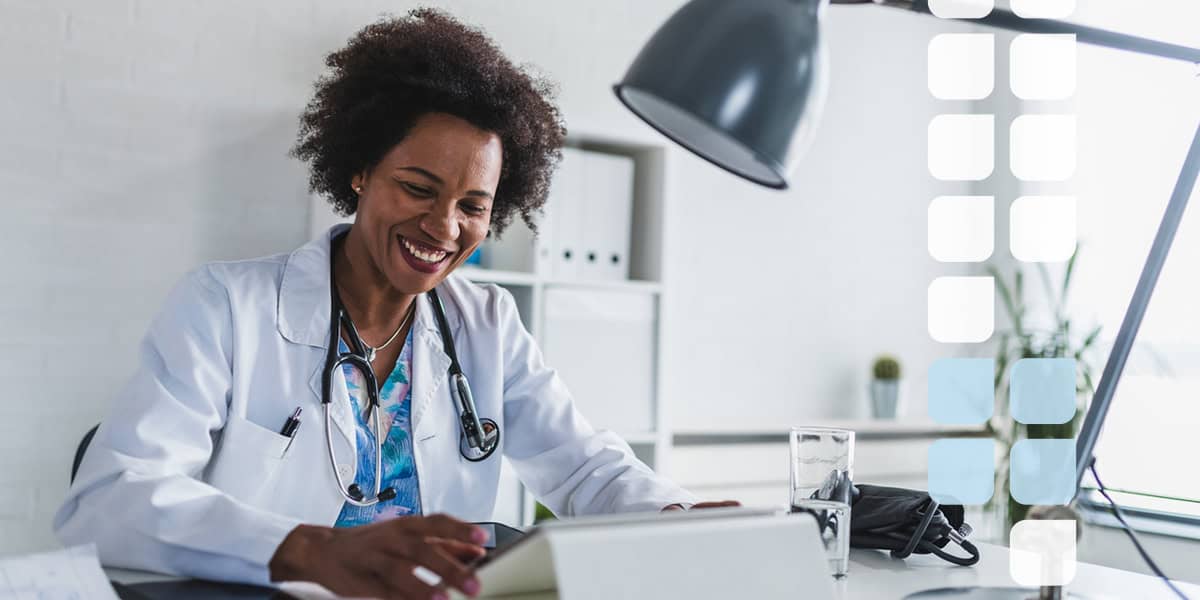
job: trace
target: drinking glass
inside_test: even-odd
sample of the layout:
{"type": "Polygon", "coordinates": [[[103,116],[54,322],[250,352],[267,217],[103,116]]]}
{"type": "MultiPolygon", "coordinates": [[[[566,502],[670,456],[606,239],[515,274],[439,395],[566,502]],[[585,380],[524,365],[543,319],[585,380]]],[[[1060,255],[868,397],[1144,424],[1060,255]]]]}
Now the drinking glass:
{"type": "Polygon", "coordinates": [[[850,514],[854,437],[854,432],[846,429],[811,427],[794,427],[790,433],[790,496],[791,512],[812,514],[816,520],[833,576],[844,576],[848,569],[850,529],[850,514]]]}

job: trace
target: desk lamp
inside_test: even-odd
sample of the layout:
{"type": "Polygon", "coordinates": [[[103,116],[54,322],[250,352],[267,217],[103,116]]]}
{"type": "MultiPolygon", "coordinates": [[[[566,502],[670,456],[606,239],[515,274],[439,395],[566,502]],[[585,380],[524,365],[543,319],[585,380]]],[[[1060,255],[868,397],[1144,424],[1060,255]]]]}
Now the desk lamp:
{"type": "MultiPolygon", "coordinates": [[[[827,4],[868,4],[933,16],[927,0],[694,0],[680,8],[647,42],[614,91],[623,104],[653,128],[700,157],[747,180],[776,189],[786,189],[788,172],[810,139],[822,105],[827,67],[820,23],[827,4]]],[[[1198,127],[1164,213],[1076,443],[1076,488],[1094,461],[1092,454],[1115,390],[1200,170],[1200,131],[1198,127]]],[[[1200,49],[1049,19],[1025,19],[1008,10],[995,9],[985,16],[961,21],[1012,31],[1042,34],[1074,34],[1077,42],[1200,65],[1200,49]]],[[[1026,598],[1035,590],[1016,588],[966,588],[923,592],[912,597],[1026,598]]],[[[1042,597],[1059,597],[1055,591],[1042,589],[1042,597]]],[[[1163,576],[1143,552],[1155,572],[1163,576]]]]}

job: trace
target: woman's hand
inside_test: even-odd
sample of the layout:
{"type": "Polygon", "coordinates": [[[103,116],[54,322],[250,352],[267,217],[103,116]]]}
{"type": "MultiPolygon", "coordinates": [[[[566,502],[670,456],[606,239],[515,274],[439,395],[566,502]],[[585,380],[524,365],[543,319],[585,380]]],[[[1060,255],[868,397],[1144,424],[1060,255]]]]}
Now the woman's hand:
{"type": "MultiPolygon", "coordinates": [[[[733,507],[741,507],[741,502],[733,500],[727,500],[723,501],[718,501],[702,502],[692,505],[689,510],[712,508],[733,507]]],[[[662,509],[663,512],[667,511],[686,510],[681,504],[673,504],[667,506],[662,509]]]]}
{"type": "Polygon", "coordinates": [[[271,581],[308,581],[318,583],[338,595],[351,597],[444,599],[448,597],[444,589],[448,585],[470,596],[479,594],[480,584],[466,564],[484,554],[481,544],[488,538],[481,528],[444,515],[402,517],[359,527],[337,528],[302,525],[291,531],[277,549],[269,564],[271,581]],[[419,566],[441,577],[442,583],[437,586],[429,585],[413,572],[419,566]]]}

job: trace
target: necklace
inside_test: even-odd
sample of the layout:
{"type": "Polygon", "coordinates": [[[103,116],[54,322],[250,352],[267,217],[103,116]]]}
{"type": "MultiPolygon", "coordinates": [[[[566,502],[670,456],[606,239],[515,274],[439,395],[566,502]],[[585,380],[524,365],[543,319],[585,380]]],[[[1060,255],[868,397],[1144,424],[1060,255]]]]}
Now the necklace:
{"type": "Polygon", "coordinates": [[[414,297],[404,318],[393,334],[381,345],[377,347],[373,347],[360,339],[363,345],[366,349],[366,359],[368,363],[372,363],[378,351],[382,350],[392,343],[398,336],[400,332],[408,322],[414,311],[416,302],[414,297]]]}

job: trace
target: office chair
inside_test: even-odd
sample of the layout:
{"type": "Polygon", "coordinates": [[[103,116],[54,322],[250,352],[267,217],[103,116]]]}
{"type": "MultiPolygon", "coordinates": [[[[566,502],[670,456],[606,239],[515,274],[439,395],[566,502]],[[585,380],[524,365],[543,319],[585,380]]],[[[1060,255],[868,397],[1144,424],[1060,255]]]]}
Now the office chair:
{"type": "Polygon", "coordinates": [[[82,438],[77,448],[75,453],[70,476],[70,482],[73,482],[84,455],[99,426],[99,423],[87,431],[82,438]]]}

